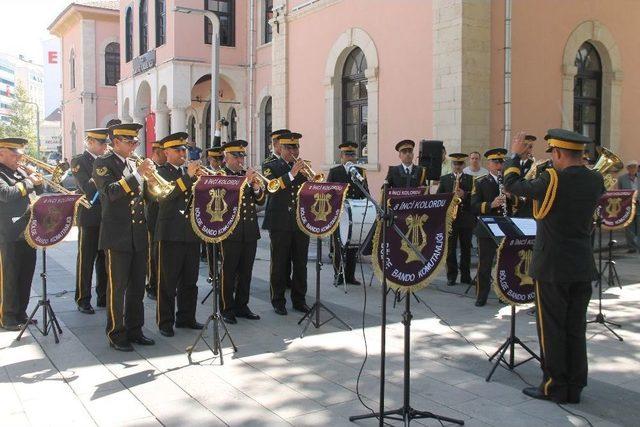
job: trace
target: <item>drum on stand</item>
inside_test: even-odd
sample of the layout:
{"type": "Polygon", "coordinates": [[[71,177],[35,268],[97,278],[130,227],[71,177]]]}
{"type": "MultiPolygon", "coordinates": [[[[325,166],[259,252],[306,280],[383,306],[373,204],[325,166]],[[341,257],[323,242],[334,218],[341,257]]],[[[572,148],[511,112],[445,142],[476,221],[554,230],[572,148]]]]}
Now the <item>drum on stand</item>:
{"type": "Polygon", "coordinates": [[[346,199],[343,208],[340,219],[339,230],[340,242],[343,248],[359,248],[364,241],[370,231],[373,227],[376,220],[376,210],[373,204],[368,199],[346,199]]]}

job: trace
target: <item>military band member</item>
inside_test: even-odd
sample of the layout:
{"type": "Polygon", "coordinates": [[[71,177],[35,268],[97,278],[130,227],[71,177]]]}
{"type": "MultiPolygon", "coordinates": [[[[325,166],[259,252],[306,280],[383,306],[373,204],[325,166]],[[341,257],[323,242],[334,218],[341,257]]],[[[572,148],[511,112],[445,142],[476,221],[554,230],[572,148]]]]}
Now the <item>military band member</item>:
{"type": "Polygon", "coordinates": [[[174,323],[176,328],[202,329],[203,325],[195,320],[198,288],[197,288],[200,242],[191,225],[187,206],[200,164],[199,161],[190,162],[186,166],[187,152],[186,140],[189,135],[183,131],[169,135],[161,140],[167,161],[157,172],[166,180],[174,183],[174,189],[169,195],[159,200],[159,207],[155,238],[158,243],[158,267],[157,324],[161,334],[170,337],[174,335],[174,323]]]}
{"type": "Polygon", "coordinates": [[[26,312],[29,300],[31,285],[36,263],[36,250],[27,244],[24,237],[24,232],[28,222],[30,201],[29,195],[34,192],[38,194],[42,193],[43,187],[42,175],[32,170],[21,167],[19,163],[23,154],[27,140],[20,138],[1,138],[0,143],[0,327],[6,330],[18,331],[28,319],[26,312]]]}
{"type": "Polygon", "coordinates": [[[211,169],[216,172],[220,172],[224,170],[224,152],[222,147],[214,147],[206,150],[206,160],[207,166],[211,169]]]}
{"type": "MultiPolygon", "coordinates": [[[[346,142],[339,145],[341,165],[331,168],[327,176],[326,182],[347,183],[349,186],[346,199],[366,199],[365,195],[353,182],[353,178],[345,166],[349,162],[354,163],[357,158],[357,152],[358,144],[351,142],[346,142]]],[[[335,283],[339,284],[345,282],[354,285],[362,285],[355,277],[356,261],[358,248],[350,248],[346,249],[344,254],[341,244],[339,231],[336,231],[332,237],[333,248],[334,252],[333,259],[333,264],[335,276],[335,283]],[[343,276],[341,270],[343,257],[345,262],[343,276]]],[[[356,166],[357,170],[365,180],[362,184],[368,192],[368,186],[364,168],[356,166]]]]}
{"type": "Polygon", "coordinates": [[[75,300],[79,311],[85,314],[94,314],[95,312],[91,304],[91,283],[95,262],[97,307],[106,307],[107,276],[104,251],[98,249],[99,236],[101,219],[101,207],[97,195],[97,188],[92,176],[94,160],[106,152],[109,129],[105,128],[98,128],[85,131],[85,152],[72,158],[71,163],[71,169],[81,193],[85,195],[87,200],[93,203],[89,210],[80,204],[77,209],[76,224],[78,228],[78,249],[76,271],[76,283],[75,300]]]}
{"type": "Polygon", "coordinates": [[[459,269],[462,283],[471,284],[470,267],[471,241],[476,220],[475,216],[471,211],[471,194],[473,187],[473,177],[463,172],[467,155],[463,153],[455,153],[448,155],[451,160],[452,173],[441,176],[437,193],[453,193],[462,200],[457,209],[457,216],[453,222],[451,232],[448,238],[447,256],[446,260],[447,270],[447,282],[449,286],[455,285],[459,269]],[[458,264],[456,251],[458,242],[460,242],[460,263],[458,264]]]}
{"type": "MultiPolygon", "coordinates": [[[[476,179],[474,185],[471,197],[471,211],[477,216],[502,216],[505,208],[509,212],[512,206],[512,198],[500,193],[499,181],[501,180],[502,169],[507,150],[502,148],[495,148],[485,151],[484,156],[487,160],[489,174],[476,179]]],[[[497,247],[493,239],[479,222],[476,230],[478,241],[478,248],[479,256],[475,306],[485,306],[490,289],[491,279],[491,271],[497,247]]]]}
{"type": "Polygon", "coordinates": [[[396,144],[395,149],[398,151],[401,164],[396,166],[390,166],[388,172],[386,179],[388,183],[389,188],[404,187],[404,188],[424,186],[426,183],[427,169],[421,166],[413,164],[415,142],[411,140],[402,140],[396,144]]]}
{"type": "Polygon", "coordinates": [[[299,141],[302,135],[298,133],[284,133],[277,137],[282,149],[282,157],[271,162],[265,164],[264,175],[270,179],[277,179],[281,186],[276,192],[271,194],[264,218],[264,228],[269,230],[271,241],[271,269],[270,280],[271,302],[275,312],[280,315],[287,315],[285,294],[287,273],[287,263],[293,263],[293,278],[291,286],[291,299],[294,310],[307,313],[310,309],[306,303],[307,279],[307,264],[309,240],[309,236],[299,229],[296,219],[296,213],[297,193],[300,187],[307,179],[302,170],[305,166],[303,160],[298,158],[299,154],[299,141]]]}
{"type": "MultiPolygon", "coordinates": [[[[156,300],[157,296],[157,276],[158,266],[157,243],[154,239],[155,230],[158,212],[158,202],[152,198],[145,201],[145,216],[148,233],[148,251],[147,274],[147,280],[146,291],[148,299],[156,300]]],[[[161,142],[151,142],[152,149],[151,158],[156,169],[166,163],[166,158],[161,142]]]]}
{"type": "Polygon", "coordinates": [[[579,403],[582,389],[587,385],[586,312],[592,291],[591,282],[596,270],[590,238],[595,207],[605,189],[602,174],[588,169],[582,165],[582,154],[590,140],[581,134],[561,129],[550,129],[545,137],[552,153],[553,167],[545,170],[538,177],[531,180],[524,180],[519,165],[526,143],[521,132],[514,140],[512,148],[515,157],[507,162],[505,172],[505,187],[515,195],[529,197],[536,201],[534,212],[537,221],[537,232],[529,274],[535,281],[536,288],[537,324],[541,350],[543,378],[540,386],[526,388],[522,391],[531,397],[562,403],[579,403]]]}
{"type": "MultiPolygon", "coordinates": [[[[533,151],[533,144],[537,139],[534,135],[526,134],[524,138],[526,146],[526,150],[522,155],[519,166],[520,167],[522,176],[525,176],[530,170],[534,162],[532,151],[533,151]]],[[[518,198],[515,208],[513,216],[518,217],[533,217],[533,202],[530,198],[523,197],[518,198]]]]}
{"type": "Polygon", "coordinates": [[[144,336],[142,329],[144,322],[144,311],[143,300],[145,292],[145,275],[147,264],[147,231],[144,210],[145,184],[142,177],[153,172],[155,167],[149,158],[137,165],[129,158],[138,144],[137,134],[142,125],[135,123],[115,124],[109,128],[113,150],[95,160],[92,176],[99,192],[102,209],[102,222],[100,230],[99,249],[104,250],[106,254],[108,280],[107,287],[107,323],[106,332],[110,346],[119,351],[133,351],[132,343],[143,345],[153,345],[154,341],[144,336]]]}
{"type": "Polygon", "coordinates": [[[220,300],[222,315],[225,322],[233,324],[237,323],[236,317],[246,318],[252,320],[260,319],[260,316],[252,312],[248,306],[252,273],[256,253],[257,241],[260,237],[257,218],[256,205],[262,205],[265,201],[265,188],[260,182],[255,172],[251,169],[245,172],[243,168],[246,151],[247,142],[243,140],[236,140],[223,145],[225,156],[225,169],[226,175],[239,176],[247,176],[247,184],[242,191],[242,208],[239,214],[240,218],[234,231],[220,244],[222,261],[222,282],[220,300]]]}

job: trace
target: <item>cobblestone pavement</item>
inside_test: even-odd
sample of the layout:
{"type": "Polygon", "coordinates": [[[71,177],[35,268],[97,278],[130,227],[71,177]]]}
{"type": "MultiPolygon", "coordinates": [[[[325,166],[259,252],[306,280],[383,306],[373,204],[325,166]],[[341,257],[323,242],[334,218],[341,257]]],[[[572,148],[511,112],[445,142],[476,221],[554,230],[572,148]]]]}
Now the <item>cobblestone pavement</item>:
{"type": "MultiPolygon", "coordinates": [[[[321,271],[322,300],[354,329],[346,332],[334,320],[317,329],[311,327],[304,339],[299,339],[298,312],[281,318],[272,311],[269,301],[269,239],[261,239],[253,275],[251,308],[263,317],[258,321],[241,320],[229,329],[239,348],[235,355],[226,340],[224,344],[224,367],[201,342],[190,366],[184,349],[195,341],[196,332],[177,329],[174,338],[161,337],[155,325],[155,302],[145,298],[145,334],[157,340],[154,347],[137,347],[134,353],[121,353],[109,349],[104,331],[106,319],[104,309],[98,309],[96,315],[83,315],[76,310],[73,298],[76,243],[72,234],[67,241],[48,251],[49,293],[64,332],[60,344],[34,330],[19,342],[15,341],[16,333],[0,331],[0,426],[82,425],[178,426],[217,425],[247,426],[256,425],[336,426],[351,425],[347,417],[369,412],[358,399],[357,389],[365,405],[378,407],[381,291],[375,278],[372,286],[333,288],[332,271],[327,259],[321,271]],[[367,349],[369,355],[358,386],[357,377],[367,349]]],[[[464,420],[468,426],[497,425],[503,426],[582,425],[638,425],[640,393],[640,282],[639,257],[621,249],[614,251],[623,286],[606,289],[603,304],[608,317],[624,325],[618,331],[625,341],[620,343],[599,325],[588,325],[589,381],[581,404],[565,406],[573,415],[556,405],[529,399],[520,392],[526,383],[536,384],[540,378],[539,366],[532,361],[518,367],[515,374],[499,367],[489,384],[484,379],[492,366],[486,358],[507,338],[510,309],[491,298],[486,307],[474,308],[472,297],[464,294],[465,286],[446,287],[443,275],[418,294],[421,301],[412,300],[411,405],[416,408],[464,420]]],[[[387,336],[386,408],[394,408],[402,403],[403,345],[402,306],[394,307],[390,296],[387,336]]],[[[518,307],[517,335],[529,346],[538,351],[534,320],[528,307],[518,307]]],[[[315,259],[309,259],[309,303],[314,302],[315,259]]],[[[201,299],[208,291],[205,264],[201,265],[199,285],[201,299]]],[[[210,300],[198,307],[198,321],[205,321],[211,310],[210,300]]],[[[36,304],[41,289],[37,266],[31,303],[36,304]]],[[[368,283],[371,276],[370,265],[364,264],[362,270],[368,283]]],[[[440,425],[436,420],[419,420],[415,424],[440,425]]],[[[598,305],[592,300],[589,316],[593,316],[598,305]]],[[[375,425],[377,421],[367,420],[355,425],[375,425]]],[[[517,360],[525,356],[517,350],[517,360]]]]}

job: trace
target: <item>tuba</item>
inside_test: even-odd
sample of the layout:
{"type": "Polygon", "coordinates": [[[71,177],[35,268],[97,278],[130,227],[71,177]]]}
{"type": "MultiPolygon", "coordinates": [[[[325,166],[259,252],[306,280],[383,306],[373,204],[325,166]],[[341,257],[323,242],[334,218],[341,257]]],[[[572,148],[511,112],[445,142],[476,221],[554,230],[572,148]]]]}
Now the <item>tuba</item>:
{"type": "MultiPolygon", "coordinates": [[[[160,200],[166,197],[173,191],[175,187],[175,183],[165,180],[156,170],[149,176],[143,176],[143,178],[147,183],[149,192],[152,196],[158,200],[160,200]]],[[[137,167],[144,161],[137,153],[132,153],[130,157],[134,162],[137,167]]]]}
{"type": "Polygon", "coordinates": [[[617,179],[613,177],[611,173],[606,173],[609,171],[616,171],[622,169],[623,163],[618,156],[606,148],[602,147],[597,147],[596,150],[599,155],[598,162],[594,165],[593,170],[595,170],[602,174],[604,179],[604,184],[607,191],[613,189],[617,183],[617,179]]]}

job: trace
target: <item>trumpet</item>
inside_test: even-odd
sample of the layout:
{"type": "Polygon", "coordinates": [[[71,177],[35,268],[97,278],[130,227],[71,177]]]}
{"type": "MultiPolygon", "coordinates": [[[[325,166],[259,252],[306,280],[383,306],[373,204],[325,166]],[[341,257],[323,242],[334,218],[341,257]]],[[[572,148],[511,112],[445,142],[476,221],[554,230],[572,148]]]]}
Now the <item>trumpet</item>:
{"type": "Polygon", "coordinates": [[[217,170],[214,170],[201,164],[198,169],[197,174],[200,176],[204,175],[213,176],[222,176],[226,175],[226,172],[221,168],[217,170]]]}
{"type": "MultiPolygon", "coordinates": [[[[63,164],[60,164],[56,166],[52,166],[45,162],[25,154],[22,158],[21,166],[29,172],[36,172],[34,168],[39,168],[51,174],[53,178],[49,179],[42,176],[43,182],[49,187],[59,193],[67,195],[72,195],[76,193],[66,188],[59,183],[66,170],[63,164]]],[[[85,195],[82,195],[79,200],[80,204],[88,210],[92,207],[91,203],[87,200],[85,195]]]]}
{"type": "MultiPolygon", "coordinates": [[[[309,181],[317,182],[321,182],[324,181],[325,177],[324,173],[317,173],[311,168],[310,161],[306,160],[303,160],[304,164],[304,168],[300,170],[302,171],[302,173],[306,176],[309,181]]],[[[293,158],[296,162],[302,159],[298,158],[293,158]]]]}
{"type": "MultiPolygon", "coordinates": [[[[276,179],[269,179],[260,173],[258,171],[254,170],[256,177],[253,181],[257,181],[262,189],[266,188],[269,193],[274,193],[278,191],[280,187],[280,182],[276,179]]],[[[245,168],[245,173],[247,170],[245,168]]]]}
{"type": "MultiPolygon", "coordinates": [[[[173,191],[175,187],[175,183],[165,180],[157,171],[153,171],[153,173],[149,176],[143,176],[143,179],[148,183],[148,189],[152,196],[158,199],[162,199],[169,195],[173,191]]],[[[134,162],[137,167],[144,161],[137,153],[133,153],[129,156],[134,162]]]]}

